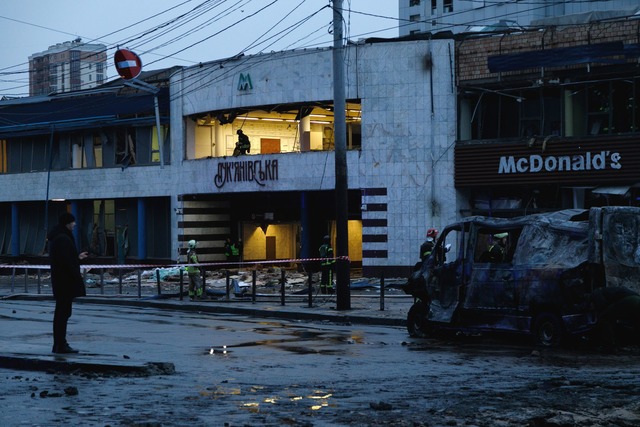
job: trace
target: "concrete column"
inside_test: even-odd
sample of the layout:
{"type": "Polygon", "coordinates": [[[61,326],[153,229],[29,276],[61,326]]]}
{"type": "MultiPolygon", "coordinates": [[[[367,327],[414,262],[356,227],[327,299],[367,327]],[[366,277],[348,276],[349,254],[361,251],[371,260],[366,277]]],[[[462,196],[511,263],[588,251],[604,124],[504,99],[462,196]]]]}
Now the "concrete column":
{"type": "Polygon", "coordinates": [[[303,152],[310,151],[310,139],[311,129],[310,116],[306,116],[300,120],[299,124],[300,146],[300,151],[303,152]]]}
{"type": "Polygon", "coordinates": [[[217,121],[214,127],[214,135],[213,142],[215,143],[214,152],[214,157],[220,157],[225,155],[226,149],[226,141],[224,129],[224,126],[220,125],[217,121]]]}
{"type": "Polygon", "coordinates": [[[300,219],[301,223],[301,252],[300,254],[301,258],[311,258],[310,245],[310,237],[309,215],[307,199],[308,195],[305,191],[300,193],[301,217],[300,219]]]}
{"type": "Polygon", "coordinates": [[[11,214],[12,231],[11,238],[11,255],[16,257],[20,255],[20,230],[19,213],[19,209],[18,204],[14,202],[11,206],[12,209],[11,214]]]}
{"type": "Polygon", "coordinates": [[[77,224],[73,231],[74,240],[76,245],[76,247],[80,252],[81,246],[80,232],[81,226],[79,206],[77,201],[70,202],[71,209],[71,213],[76,219],[77,224]]]}

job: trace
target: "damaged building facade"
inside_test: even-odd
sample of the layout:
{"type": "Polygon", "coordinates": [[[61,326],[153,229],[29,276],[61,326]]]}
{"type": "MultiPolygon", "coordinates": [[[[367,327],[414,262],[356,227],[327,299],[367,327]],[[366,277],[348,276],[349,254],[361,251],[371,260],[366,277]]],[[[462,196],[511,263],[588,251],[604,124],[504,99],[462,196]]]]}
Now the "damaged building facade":
{"type": "Polygon", "coordinates": [[[611,205],[638,206],[640,194],[640,146],[638,142],[640,127],[640,75],[638,66],[640,55],[640,19],[631,17],[576,24],[575,17],[556,18],[549,24],[540,20],[538,29],[470,38],[463,37],[456,42],[456,66],[458,97],[458,138],[455,151],[455,183],[470,205],[461,208],[460,215],[511,216],[569,208],[585,208],[611,205]]]}
{"type": "Polygon", "coordinates": [[[145,73],[140,77],[157,88],[159,133],[156,125],[154,94],[125,86],[119,81],[88,90],[37,96],[0,102],[0,257],[39,257],[46,253],[46,234],[62,212],[71,211],[77,219],[77,246],[95,256],[112,262],[130,257],[137,259],[169,259],[171,251],[170,221],[170,202],[165,190],[171,177],[165,173],[153,173],[161,168],[161,159],[170,164],[169,105],[168,77],[171,70],[145,73]]]}
{"type": "MultiPolygon", "coordinates": [[[[78,246],[96,249],[108,260],[126,258],[127,262],[154,261],[184,261],[180,256],[189,240],[196,238],[201,262],[225,262],[224,239],[243,240],[245,262],[315,258],[324,235],[329,234],[335,244],[335,185],[332,50],[327,48],[232,58],[174,70],[169,81],[170,95],[160,91],[162,137],[156,137],[152,96],[115,82],[93,91],[18,100],[0,105],[4,121],[0,127],[0,219],[0,255],[11,257],[43,254],[46,230],[66,208],[78,217],[78,246]],[[241,129],[252,144],[246,156],[232,156],[241,129]],[[19,110],[34,117],[9,124],[9,116],[19,110]]],[[[363,42],[345,48],[349,246],[351,265],[363,267],[363,274],[406,274],[428,227],[438,227],[456,219],[459,202],[451,174],[456,125],[453,39],[363,42]]]]}
{"type": "MultiPolygon", "coordinates": [[[[330,235],[335,245],[335,172],[332,49],[319,49],[235,58],[183,69],[172,76],[172,139],[182,138],[184,146],[174,145],[172,157],[183,159],[180,169],[183,180],[191,183],[174,199],[176,212],[182,214],[175,223],[179,245],[195,237],[200,243],[199,253],[217,260],[226,231],[244,243],[244,260],[316,258],[324,235],[330,235]],[[231,157],[239,129],[251,139],[251,150],[246,156],[231,157]]],[[[353,266],[362,266],[363,274],[406,274],[408,261],[413,259],[428,227],[441,225],[456,217],[456,195],[451,174],[455,133],[455,96],[452,39],[380,42],[351,45],[344,49],[345,60],[347,145],[349,257],[353,266]]]]}

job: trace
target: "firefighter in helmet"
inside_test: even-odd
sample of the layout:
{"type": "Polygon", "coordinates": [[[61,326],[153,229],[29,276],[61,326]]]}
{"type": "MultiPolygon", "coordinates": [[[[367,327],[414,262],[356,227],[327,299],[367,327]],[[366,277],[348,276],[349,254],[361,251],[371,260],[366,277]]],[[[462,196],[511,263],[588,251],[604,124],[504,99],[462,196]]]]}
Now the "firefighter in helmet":
{"type": "Polygon", "coordinates": [[[423,262],[432,252],[435,246],[435,242],[437,238],[438,234],[438,230],[434,228],[428,228],[426,235],[426,239],[423,243],[420,248],[420,257],[423,262]]]}
{"type": "Polygon", "coordinates": [[[199,263],[196,250],[197,242],[196,240],[191,240],[188,242],[187,259],[187,265],[186,269],[189,279],[189,289],[188,293],[191,300],[198,298],[202,298],[203,293],[203,289],[200,269],[197,266],[199,263]]]}

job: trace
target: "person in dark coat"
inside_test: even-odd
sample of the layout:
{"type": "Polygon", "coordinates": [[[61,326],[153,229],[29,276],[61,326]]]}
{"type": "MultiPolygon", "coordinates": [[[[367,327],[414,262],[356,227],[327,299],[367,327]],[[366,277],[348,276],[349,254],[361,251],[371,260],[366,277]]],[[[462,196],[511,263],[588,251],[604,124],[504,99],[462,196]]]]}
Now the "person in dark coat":
{"type": "Polygon", "coordinates": [[[65,212],[60,217],[57,225],[52,229],[48,235],[52,290],[56,302],[53,323],[53,353],[75,353],[79,351],[72,348],[66,340],[67,324],[72,312],[72,302],[74,298],[86,295],[85,284],[80,269],[80,261],[88,256],[87,252],[78,253],[72,232],[76,224],[74,215],[65,212]]]}

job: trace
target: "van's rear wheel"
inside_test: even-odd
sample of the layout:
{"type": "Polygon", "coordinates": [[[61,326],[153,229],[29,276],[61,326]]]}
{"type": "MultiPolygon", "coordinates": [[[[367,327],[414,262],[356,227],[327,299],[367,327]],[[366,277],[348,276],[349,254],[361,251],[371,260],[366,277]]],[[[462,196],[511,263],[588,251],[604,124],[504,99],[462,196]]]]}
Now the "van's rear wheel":
{"type": "Polygon", "coordinates": [[[533,337],[536,344],[545,347],[553,347],[557,346],[561,343],[563,334],[562,321],[558,315],[551,313],[545,312],[537,315],[534,320],[532,330],[533,337]]]}
{"type": "Polygon", "coordinates": [[[427,313],[428,307],[422,303],[418,302],[413,304],[408,313],[407,318],[407,328],[408,332],[411,337],[424,338],[428,335],[426,327],[427,317],[427,313]]]}

